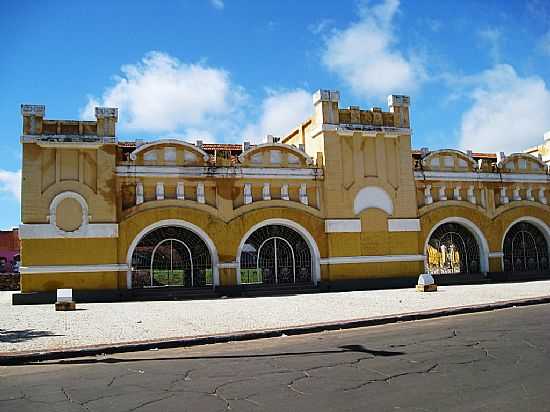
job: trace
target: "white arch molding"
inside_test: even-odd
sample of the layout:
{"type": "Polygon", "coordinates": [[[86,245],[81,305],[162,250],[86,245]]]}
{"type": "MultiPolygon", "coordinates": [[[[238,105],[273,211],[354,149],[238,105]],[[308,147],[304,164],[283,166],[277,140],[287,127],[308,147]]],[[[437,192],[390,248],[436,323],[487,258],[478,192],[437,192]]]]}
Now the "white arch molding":
{"type": "Polygon", "coordinates": [[[450,223],[455,223],[460,224],[467,228],[472,233],[478,244],[480,260],[480,272],[485,273],[489,271],[489,248],[488,243],[482,231],[471,221],[465,218],[459,217],[448,217],[436,223],[431,229],[426,238],[424,246],[424,252],[425,260],[424,258],[425,268],[427,268],[427,262],[428,256],[427,249],[429,241],[434,231],[443,224],[450,223]]]}
{"type": "Polygon", "coordinates": [[[237,284],[241,285],[241,254],[244,246],[250,235],[260,228],[265,226],[274,225],[280,225],[289,227],[299,233],[305,240],[309,247],[312,258],[312,279],[315,286],[320,280],[320,252],[313,236],[302,226],[296,222],[288,219],[278,218],[274,218],[265,220],[254,225],[248,230],[242,238],[238,248],[236,257],[237,269],[237,284]]]}
{"type": "Polygon", "coordinates": [[[392,199],[386,191],[380,187],[374,186],[367,186],[358,191],[354,200],[354,213],[357,215],[363,211],[370,208],[377,208],[387,213],[388,215],[392,215],[394,210],[392,199]]]}
{"type": "Polygon", "coordinates": [[[182,227],[193,232],[201,238],[206,244],[211,256],[211,260],[213,275],[213,287],[219,286],[219,277],[218,264],[219,262],[218,253],[214,243],[204,230],[197,226],[189,222],[178,219],[168,219],[164,220],[161,220],[146,227],[139,232],[133,240],[128,249],[127,256],[128,271],[127,272],[127,288],[132,289],[132,255],[140,240],[147,234],[160,227],[175,226],[182,227]]]}
{"type": "Polygon", "coordinates": [[[89,211],[87,202],[85,198],[80,194],[76,192],[70,191],[65,191],[58,194],[54,197],[50,203],[49,210],[49,223],[57,228],[56,216],[56,212],[57,208],[64,199],[70,198],[74,199],[80,204],[82,213],[82,217],[81,224],[79,227],[79,229],[88,225],[89,223],[89,211]]]}
{"type": "Polygon", "coordinates": [[[547,245],[549,257],[550,255],[550,229],[546,223],[540,219],[532,216],[524,216],[516,219],[508,225],[502,236],[501,249],[502,256],[501,259],[501,270],[504,270],[504,243],[506,236],[511,228],[516,224],[521,222],[525,222],[533,224],[537,229],[539,229],[545,238],[547,245]]]}

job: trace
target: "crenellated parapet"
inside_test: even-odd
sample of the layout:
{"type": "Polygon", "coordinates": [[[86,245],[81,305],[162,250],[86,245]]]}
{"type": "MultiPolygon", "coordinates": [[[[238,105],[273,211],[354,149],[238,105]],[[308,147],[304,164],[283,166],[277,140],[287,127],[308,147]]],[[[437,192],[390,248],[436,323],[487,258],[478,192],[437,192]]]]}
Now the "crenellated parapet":
{"type": "Polygon", "coordinates": [[[116,142],[116,123],[118,120],[118,108],[96,107],[95,110],[96,121],[62,120],[45,119],[45,105],[29,105],[25,104],[21,106],[21,113],[23,117],[23,128],[21,138],[21,143],[36,143],[42,146],[55,147],[68,146],[75,147],[79,146],[86,147],[91,147],[116,142]]]}

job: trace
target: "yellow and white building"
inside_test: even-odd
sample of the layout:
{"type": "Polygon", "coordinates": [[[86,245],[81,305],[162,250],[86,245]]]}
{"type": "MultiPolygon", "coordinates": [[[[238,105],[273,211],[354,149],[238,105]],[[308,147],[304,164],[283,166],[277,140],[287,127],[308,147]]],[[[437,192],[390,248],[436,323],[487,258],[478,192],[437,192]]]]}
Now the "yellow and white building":
{"type": "Polygon", "coordinates": [[[46,120],[44,106],[23,105],[22,224],[19,231],[22,242],[21,297],[33,292],[51,292],[59,288],[121,294],[164,286],[179,288],[228,289],[247,284],[325,286],[381,279],[412,279],[427,271],[437,274],[486,275],[502,273],[549,274],[550,214],[550,175],[542,157],[550,146],[548,140],[534,152],[495,155],[451,150],[412,150],[408,96],[389,96],[387,109],[340,108],[338,91],[319,90],[313,95],[312,116],[281,139],[271,137],[260,145],[211,145],[173,140],[120,142],[115,134],[118,112],[116,108],[96,108],[96,121],[46,120]]]}

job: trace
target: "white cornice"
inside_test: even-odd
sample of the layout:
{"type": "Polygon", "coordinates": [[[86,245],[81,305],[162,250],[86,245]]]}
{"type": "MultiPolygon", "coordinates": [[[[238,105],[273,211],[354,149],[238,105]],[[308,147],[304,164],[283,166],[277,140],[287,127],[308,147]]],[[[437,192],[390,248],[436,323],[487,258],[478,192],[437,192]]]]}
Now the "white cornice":
{"type": "Polygon", "coordinates": [[[439,171],[415,171],[414,174],[416,180],[431,180],[454,181],[473,181],[496,182],[515,182],[538,183],[550,183],[550,178],[547,174],[537,174],[503,173],[473,172],[461,172],[439,171]]]}
{"type": "Polygon", "coordinates": [[[361,219],[326,219],[325,222],[325,233],[344,233],[361,232],[361,219]]]}
{"type": "Polygon", "coordinates": [[[118,224],[111,224],[98,223],[82,225],[78,230],[71,232],[65,232],[53,224],[21,224],[19,230],[19,237],[22,239],[47,239],[70,238],[118,238],[118,224]]]}
{"type": "Polygon", "coordinates": [[[424,261],[425,258],[424,255],[383,255],[379,256],[338,256],[326,258],[321,258],[320,263],[324,265],[329,264],[350,264],[373,263],[398,262],[407,262],[424,261]]]}
{"type": "Polygon", "coordinates": [[[101,264],[97,265],[55,265],[49,266],[25,266],[20,268],[20,273],[25,275],[32,274],[64,273],[86,273],[101,272],[126,271],[129,269],[127,264],[101,264]]]}
{"type": "Polygon", "coordinates": [[[363,136],[373,137],[379,134],[383,134],[387,137],[397,137],[401,135],[411,135],[411,128],[404,128],[380,126],[355,124],[341,124],[337,125],[333,124],[323,124],[312,130],[311,137],[314,137],[323,132],[336,132],[341,135],[347,136],[355,133],[359,133],[363,136]]]}
{"type": "Polygon", "coordinates": [[[69,148],[96,149],[105,144],[114,144],[117,142],[115,137],[106,137],[94,135],[63,135],[21,135],[20,139],[20,143],[37,143],[40,147],[55,148],[69,148]]]}
{"type": "Polygon", "coordinates": [[[276,179],[280,178],[287,179],[298,179],[311,180],[323,178],[323,171],[319,168],[259,168],[237,167],[188,167],[166,166],[136,166],[125,165],[116,167],[116,172],[118,176],[159,177],[186,177],[217,178],[276,179]]]}

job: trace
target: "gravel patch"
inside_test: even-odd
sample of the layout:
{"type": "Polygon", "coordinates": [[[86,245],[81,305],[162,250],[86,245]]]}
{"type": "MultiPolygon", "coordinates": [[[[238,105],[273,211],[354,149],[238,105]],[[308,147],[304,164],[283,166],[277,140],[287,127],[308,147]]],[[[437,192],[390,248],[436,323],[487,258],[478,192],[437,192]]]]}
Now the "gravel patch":
{"type": "Polygon", "coordinates": [[[207,335],[250,330],[277,328],[326,322],[331,322],[464,306],[484,304],[510,300],[550,296],[550,280],[536,282],[474,285],[442,286],[434,293],[420,293],[412,289],[384,290],[310,294],[287,296],[206,300],[103,303],[78,304],[76,312],[55,312],[54,305],[11,306],[11,292],[0,292],[0,352],[31,351],[53,349],[64,349],[81,346],[207,335]]]}

